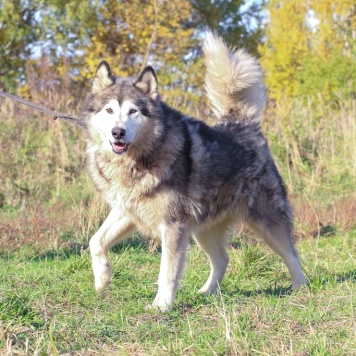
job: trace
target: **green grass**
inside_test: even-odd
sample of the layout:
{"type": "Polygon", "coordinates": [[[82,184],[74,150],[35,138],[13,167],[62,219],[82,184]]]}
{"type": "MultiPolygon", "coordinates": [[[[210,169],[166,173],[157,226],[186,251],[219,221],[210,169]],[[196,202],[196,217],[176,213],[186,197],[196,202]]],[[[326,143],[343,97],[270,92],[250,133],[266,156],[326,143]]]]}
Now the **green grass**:
{"type": "Polygon", "coordinates": [[[188,255],[186,272],[173,310],[166,314],[149,311],[145,309],[155,296],[160,256],[160,252],[150,253],[147,245],[137,238],[115,247],[111,254],[114,272],[113,282],[107,290],[100,294],[94,292],[89,252],[83,246],[76,244],[63,248],[39,252],[30,246],[25,246],[12,253],[2,255],[0,263],[0,344],[4,353],[45,355],[72,352],[84,355],[101,354],[144,355],[226,355],[285,354],[308,355],[353,355],[356,349],[356,246],[356,230],[348,233],[302,241],[298,245],[309,285],[292,294],[289,289],[289,278],[285,267],[278,257],[258,243],[247,244],[244,239],[234,240],[229,253],[231,260],[227,273],[222,283],[220,293],[206,298],[196,293],[207,278],[209,267],[205,257],[196,246],[192,247],[188,255]]]}

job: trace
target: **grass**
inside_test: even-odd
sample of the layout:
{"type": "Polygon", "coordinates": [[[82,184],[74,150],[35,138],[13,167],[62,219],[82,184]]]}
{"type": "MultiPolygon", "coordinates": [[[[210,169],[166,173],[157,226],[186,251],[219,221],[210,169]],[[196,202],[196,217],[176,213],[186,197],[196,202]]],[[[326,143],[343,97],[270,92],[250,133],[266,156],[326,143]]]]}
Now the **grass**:
{"type": "Polygon", "coordinates": [[[115,354],[140,355],[166,355],[183,354],[190,355],[231,354],[235,355],[270,354],[325,355],[353,354],[356,347],[356,321],[355,316],[356,290],[356,247],[354,243],[356,230],[346,234],[301,241],[298,245],[309,285],[294,294],[289,291],[289,278],[285,267],[277,256],[254,240],[250,245],[243,238],[235,239],[229,252],[231,262],[218,294],[206,298],[197,294],[197,290],[204,282],[208,274],[208,264],[204,255],[194,246],[190,249],[186,272],[173,310],[166,314],[148,311],[144,308],[154,299],[159,266],[160,252],[150,253],[147,244],[137,238],[117,246],[111,254],[114,270],[114,277],[111,286],[99,295],[94,292],[89,253],[85,247],[78,245],[46,251],[39,254],[30,247],[23,247],[12,253],[2,256],[0,262],[0,310],[1,330],[0,343],[4,352],[10,355],[23,354],[40,355],[70,353],[84,355],[115,354]]]}
{"type": "MultiPolygon", "coordinates": [[[[354,355],[356,348],[355,296],[356,292],[356,195],[356,145],[355,98],[341,98],[338,103],[294,101],[287,107],[268,108],[263,125],[276,161],[288,188],[296,216],[296,235],[300,253],[309,285],[297,292],[291,294],[289,278],[284,264],[264,246],[254,240],[249,244],[244,236],[233,239],[229,253],[231,261],[219,294],[205,298],[196,294],[208,275],[209,267],[205,256],[194,246],[190,249],[186,273],[173,310],[167,314],[148,312],[145,308],[155,297],[160,256],[159,252],[152,253],[149,244],[137,237],[114,248],[111,254],[114,268],[114,279],[110,287],[99,295],[94,292],[90,258],[87,248],[88,241],[107,213],[107,208],[95,191],[85,169],[85,146],[81,130],[62,123],[58,124],[3,99],[0,106],[0,273],[0,355],[112,355],[259,355],[354,355]]],[[[55,109],[73,113],[79,112],[79,106],[68,109],[64,97],[55,99],[55,109]]]]}

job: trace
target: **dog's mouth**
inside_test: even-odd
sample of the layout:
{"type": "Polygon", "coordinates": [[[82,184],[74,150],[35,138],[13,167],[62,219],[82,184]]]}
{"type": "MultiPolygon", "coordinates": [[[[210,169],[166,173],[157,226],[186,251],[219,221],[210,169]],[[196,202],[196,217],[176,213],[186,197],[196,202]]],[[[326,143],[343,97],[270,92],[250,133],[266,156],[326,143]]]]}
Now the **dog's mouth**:
{"type": "Polygon", "coordinates": [[[112,149],[114,153],[119,154],[126,152],[128,149],[129,145],[128,143],[120,142],[110,142],[112,149]]]}

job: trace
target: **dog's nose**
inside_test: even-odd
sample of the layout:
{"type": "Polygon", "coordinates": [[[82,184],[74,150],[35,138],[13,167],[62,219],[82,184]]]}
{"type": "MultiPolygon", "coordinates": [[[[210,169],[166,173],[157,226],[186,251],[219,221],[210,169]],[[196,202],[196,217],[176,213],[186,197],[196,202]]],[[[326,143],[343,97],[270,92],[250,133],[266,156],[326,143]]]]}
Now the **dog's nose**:
{"type": "Polygon", "coordinates": [[[112,136],[116,139],[123,139],[125,137],[126,131],[125,129],[117,127],[114,127],[111,132],[112,132],[112,136]]]}

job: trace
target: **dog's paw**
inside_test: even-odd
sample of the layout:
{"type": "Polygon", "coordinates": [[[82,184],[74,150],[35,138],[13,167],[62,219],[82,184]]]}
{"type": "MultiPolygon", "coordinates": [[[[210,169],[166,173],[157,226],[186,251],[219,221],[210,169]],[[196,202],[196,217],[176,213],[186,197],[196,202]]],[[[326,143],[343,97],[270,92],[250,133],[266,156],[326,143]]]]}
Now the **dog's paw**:
{"type": "Polygon", "coordinates": [[[111,277],[106,278],[106,277],[104,278],[96,278],[95,281],[95,289],[97,292],[101,292],[103,290],[108,287],[111,282],[111,277]]]}
{"type": "Polygon", "coordinates": [[[216,285],[212,286],[209,284],[206,284],[197,292],[205,296],[211,295],[216,293],[218,286],[216,285]]]}
{"type": "Polygon", "coordinates": [[[207,288],[201,287],[203,288],[199,289],[198,293],[204,295],[202,296],[207,296],[213,294],[213,292],[210,292],[212,291],[205,289],[207,288]]]}
{"type": "Polygon", "coordinates": [[[308,290],[308,285],[306,283],[302,283],[297,285],[292,285],[292,289],[293,293],[303,293],[308,290]]]}
{"type": "Polygon", "coordinates": [[[298,290],[302,287],[306,285],[306,281],[304,276],[299,277],[298,279],[294,279],[292,282],[292,290],[294,290],[294,291],[298,290]]]}
{"type": "Polygon", "coordinates": [[[110,263],[107,263],[103,266],[98,267],[94,270],[95,282],[95,290],[100,293],[103,289],[107,288],[110,283],[111,283],[112,277],[112,271],[110,263]]]}
{"type": "Polygon", "coordinates": [[[146,308],[147,311],[157,311],[159,312],[166,313],[170,311],[172,307],[171,305],[164,304],[160,305],[152,303],[152,304],[147,305],[146,308]]]}
{"type": "Polygon", "coordinates": [[[145,307],[146,312],[147,311],[149,311],[156,312],[154,311],[165,313],[169,312],[172,309],[169,306],[165,305],[159,306],[154,304],[150,304],[145,307]]]}
{"type": "Polygon", "coordinates": [[[155,299],[152,304],[149,305],[145,308],[148,310],[155,310],[166,313],[170,311],[172,307],[173,303],[173,299],[165,296],[157,295],[155,298],[155,299]]]}

